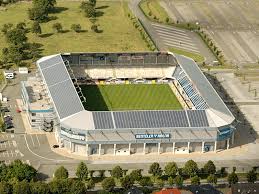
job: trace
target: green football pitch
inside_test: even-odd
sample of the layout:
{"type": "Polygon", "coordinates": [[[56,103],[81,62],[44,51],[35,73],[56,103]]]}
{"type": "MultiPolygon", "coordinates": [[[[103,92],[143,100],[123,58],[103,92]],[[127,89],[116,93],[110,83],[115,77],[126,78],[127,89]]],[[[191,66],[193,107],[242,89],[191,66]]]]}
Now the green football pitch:
{"type": "Polygon", "coordinates": [[[84,105],[86,110],[95,111],[108,111],[131,110],[178,110],[183,108],[172,91],[169,85],[165,84],[157,85],[145,84],[141,84],[135,85],[131,84],[132,85],[86,85],[80,86],[87,101],[84,105]]]}

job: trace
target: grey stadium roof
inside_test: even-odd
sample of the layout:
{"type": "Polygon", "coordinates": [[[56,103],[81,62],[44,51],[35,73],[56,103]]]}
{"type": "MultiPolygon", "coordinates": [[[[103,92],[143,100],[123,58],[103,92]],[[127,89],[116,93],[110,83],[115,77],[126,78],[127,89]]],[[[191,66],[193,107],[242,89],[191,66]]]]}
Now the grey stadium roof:
{"type": "Polygon", "coordinates": [[[141,128],[145,129],[150,128],[167,128],[178,127],[176,128],[183,127],[208,127],[209,125],[205,111],[206,110],[183,110],[177,111],[169,110],[169,111],[166,110],[162,111],[117,111],[109,112],[111,111],[97,112],[92,112],[94,121],[95,129],[111,129],[118,128],[116,129],[141,128]]]}
{"type": "Polygon", "coordinates": [[[230,111],[226,106],[215,90],[209,82],[198,66],[192,59],[179,55],[174,54],[179,64],[184,70],[195,85],[198,90],[209,106],[209,107],[214,109],[233,117],[232,113],[230,111]]]}
{"type": "Polygon", "coordinates": [[[37,61],[38,68],[42,75],[43,79],[46,84],[56,111],[60,120],[65,124],[71,126],[73,129],[73,122],[76,121],[81,128],[88,129],[105,129],[144,128],[166,128],[211,127],[220,126],[219,122],[223,121],[218,118],[218,122],[214,122],[218,113],[212,113],[208,111],[212,108],[227,115],[231,118],[223,124],[231,124],[233,116],[229,110],[194,61],[183,56],[175,55],[176,59],[179,64],[195,85],[202,96],[210,107],[204,110],[182,110],[178,111],[174,110],[170,110],[164,111],[160,110],[148,111],[115,111],[111,112],[107,111],[97,112],[99,111],[90,112],[84,109],[83,105],[79,97],[65,65],[64,60],[60,54],[44,57],[37,61]],[[85,123],[87,119],[80,122],[76,118],[81,111],[81,117],[85,115],[89,117],[88,121],[92,123],[85,123]],[[83,114],[82,111],[86,111],[90,114],[83,114]]]}
{"type": "Polygon", "coordinates": [[[40,59],[37,63],[38,67],[47,86],[48,90],[50,94],[55,107],[57,113],[60,119],[62,119],[72,115],[85,109],[84,108],[68,72],[61,56],[62,55],[56,55],[45,58],[40,59]]]}

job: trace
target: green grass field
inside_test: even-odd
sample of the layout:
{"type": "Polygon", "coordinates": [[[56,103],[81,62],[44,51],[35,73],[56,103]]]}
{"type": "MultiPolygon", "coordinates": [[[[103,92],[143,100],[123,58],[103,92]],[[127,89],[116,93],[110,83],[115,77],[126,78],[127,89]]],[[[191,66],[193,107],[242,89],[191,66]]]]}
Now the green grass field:
{"type": "Polygon", "coordinates": [[[195,62],[200,63],[204,61],[206,59],[203,56],[197,53],[192,52],[177,48],[172,47],[168,50],[170,51],[177,54],[186,56],[193,59],[195,62]]]}
{"type": "MultiPolygon", "coordinates": [[[[79,1],[58,1],[56,6],[61,10],[57,13],[49,15],[52,16],[57,17],[57,19],[41,24],[42,30],[42,37],[28,32],[29,42],[42,43],[43,55],[53,54],[63,52],[104,52],[127,51],[144,51],[149,50],[146,44],[142,39],[138,30],[134,28],[133,24],[128,17],[129,9],[126,2],[118,1],[97,1],[98,11],[103,15],[98,18],[97,24],[100,24],[99,29],[104,31],[101,33],[97,33],[90,31],[91,23],[88,18],[84,17],[79,7],[81,2],[79,1]],[[61,23],[65,32],[66,33],[55,33],[51,26],[57,22],[61,23]],[[80,24],[86,32],[76,33],[70,30],[72,24],[80,24]]],[[[29,28],[33,22],[28,19],[27,11],[31,6],[31,2],[19,2],[17,3],[6,7],[6,10],[0,10],[0,29],[4,23],[11,23],[16,24],[19,22],[25,22],[29,28]]],[[[0,51],[6,46],[6,42],[1,31],[0,34],[0,51]]]]}
{"type": "Polygon", "coordinates": [[[166,23],[167,18],[169,18],[169,20],[171,20],[167,13],[165,9],[160,5],[159,0],[142,0],[139,5],[144,14],[151,20],[157,22],[166,23]]]}
{"type": "Polygon", "coordinates": [[[89,85],[81,86],[83,92],[87,102],[85,105],[85,109],[93,111],[104,111],[111,110],[115,111],[122,110],[172,110],[170,109],[177,110],[182,109],[181,105],[172,91],[169,85],[165,84],[161,85],[153,85],[141,84],[135,85],[101,85],[97,86],[93,85],[89,85]]]}

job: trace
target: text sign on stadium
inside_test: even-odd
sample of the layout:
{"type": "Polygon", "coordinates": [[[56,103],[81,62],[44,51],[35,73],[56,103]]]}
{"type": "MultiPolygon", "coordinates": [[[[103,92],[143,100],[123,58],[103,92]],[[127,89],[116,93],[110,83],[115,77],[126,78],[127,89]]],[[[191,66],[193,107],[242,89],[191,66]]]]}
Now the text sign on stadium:
{"type": "Polygon", "coordinates": [[[170,138],[170,134],[169,133],[166,133],[162,134],[136,134],[135,137],[137,139],[157,139],[170,138]]]}
{"type": "Polygon", "coordinates": [[[75,139],[78,140],[85,141],[85,136],[84,135],[72,134],[67,132],[63,130],[59,131],[61,132],[61,135],[63,135],[69,138],[75,139]]]}

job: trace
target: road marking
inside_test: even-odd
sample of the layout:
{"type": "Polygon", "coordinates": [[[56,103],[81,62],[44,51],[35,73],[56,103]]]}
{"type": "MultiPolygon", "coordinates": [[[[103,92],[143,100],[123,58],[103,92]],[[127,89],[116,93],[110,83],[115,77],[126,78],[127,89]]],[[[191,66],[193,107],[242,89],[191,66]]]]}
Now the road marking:
{"type": "Polygon", "coordinates": [[[9,154],[7,150],[6,155],[7,153],[7,157],[9,157],[9,154]]]}
{"type": "Polygon", "coordinates": [[[40,147],[40,143],[37,135],[36,133],[36,138],[38,142],[39,147],[40,147]]]}
{"type": "Polygon", "coordinates": [[[30,135],[31,139],[32,142],[34,147],[35,147],[34,141],[33,140],[32,135],[30,135]]]}
{"type": "Polygon", "coordinates": [[[4,146],[6,149],[6,142],[4,142],[4,146]]]}
{"type": "Polygon", "coordinates": [[[17,147],[17,145],[16,141],[13,140],[12,142],[14,147],[17,147]]]}
{"type": "Polygon", "coordinates": [[[27,140],[26,135],[24,135],[26,145],[29,151],[34,155],[40,158],[51,161],[62,162],[67,161],[71,161],[71,159],[69,160],[61,160],[49,158],[47,158],[43,156],[37,154],[33,152],[30,148],[27,140]]]}
{"type": "Polygon", "coordinates": [[[8,139],[7,143],[8,141],[8,146],[11,147],[10,141],[8,139]]]}
{"type": "Polygon", "coordinates": [[[14,135],[12,133],[11,138],[14,138],[14,135]]]}
{"type": "Polygon", "coordinates": [[[181,30],[177,28],[173,28],[169,26],[160,25],[155,23],[152,23],[152,26],[161,28],[174,29],[175,31],[184,32],[186,31],[182,30],[181,30]]]}

